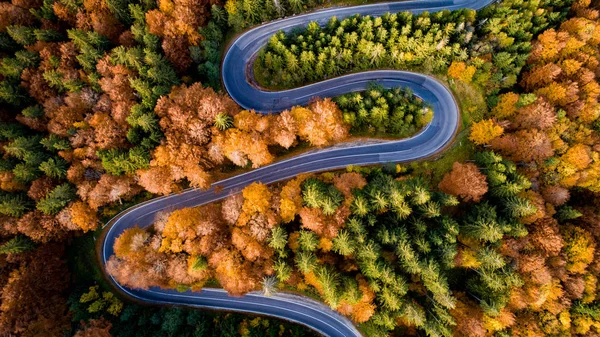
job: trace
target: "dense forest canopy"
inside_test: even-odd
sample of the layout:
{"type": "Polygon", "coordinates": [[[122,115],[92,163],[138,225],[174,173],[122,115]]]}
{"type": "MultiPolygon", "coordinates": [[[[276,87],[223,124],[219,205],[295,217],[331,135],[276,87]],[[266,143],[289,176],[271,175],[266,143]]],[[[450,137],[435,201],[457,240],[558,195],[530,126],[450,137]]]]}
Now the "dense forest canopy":
{"type": "MultiPolygon", "coordinates": [[[[361,168],[307,175],[268,186],[257,182],[220,202],[160,214],[150,228],[131,228],[119,237],[107,269],[121,284],[135,288],[161,287],[195,291],[207,286],[221,286],[235,296],[257,289],[271,295],[279,291],[293,291],[315,297],[354,321],[366,335],[491,336],[594,336],[600,333],[600,304],[597,293],[600,225],[600,84],[600,13],[590,0],[505,0],[482,9],[417,14],[389,13],[381,17],[355,16],[272,36],[253,66],[258,84],[271,88],[289,88],[357,71],[381,68],[413,70],[433,75],[451,88],[461,108],[463,123],[455,143],[441,159],[420,163],[361,168]]],[[[248,0],[208,1],[172,0],[11,0],[0,4],[0,336],[126,336],[309,335],[309,330],[273,320],[174,308],[147,308],[132,304],[112,293],[95,263],[94,243],[99,225],[128,206],[157,195],[166,195],[189,187],[204,188],[239,169],[257,168],[309,147],[322,147],[360,137],[408,137],[427,125],[435,111],[405,88],[386,89],[372,85],[364,92],[325,98],[269,116],[242,109],[222,90],[219,67],[223,50],[233,35],[256,24],[330,4],[311,0],[248,0]]]]}

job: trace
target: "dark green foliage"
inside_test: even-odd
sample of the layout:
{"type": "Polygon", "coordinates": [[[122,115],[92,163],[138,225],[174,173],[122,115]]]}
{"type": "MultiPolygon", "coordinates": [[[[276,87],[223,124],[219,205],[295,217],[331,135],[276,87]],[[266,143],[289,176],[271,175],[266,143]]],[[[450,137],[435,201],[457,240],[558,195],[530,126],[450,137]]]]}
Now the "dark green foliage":
{"type": "Polygon", "coordinates": [[[3,141],[11,140],[21,136],[23,136],[27,133],[27,129],[24,125],[15,123],[0,123],[0,140],[3,141]]]}
{"type": "Polygon", "coordinates": [[[59,157],[55,157],[49,159],[45,161],[40,164],[39,169],[47,176],[56,179],[61,179],[66,178],[67,171],[68,167],[68,163],[63,159],[59,157]]]}
{"type": "MultiPolygon", "coordinates": [[[[498,251],[501,241],[506,236],[525,236],[527,231],[517,218],[535,211],[529,202],[517,195],[531,187],[529,181],[517,173],[515,164],[491,152],[482,152],[477,155],[477,163],[482,166],[482,173],[487,174],[491,190],[514,183],[516,193],[503,196],[498,193],[486,194],[486,198],[477,204],[459,203],[456,198],[437,191],[432,191],[422,179],[405,177],[397,179],[390,173],[380,169],[369,170],[364,173],[368,185],[353,191],[354,197],[350,208],[352,213],[345,225],[332,240],[331,252],[323,259],[318,236],[304,227],[296,228],[298,249],[293,253],[285,248],[285,233],[278,229],[276,235],[280,254],[274,268],[281,281],[291,276],[290,266],[294,266],[302,273],[312,272],[324,287],[320,293],[326,303],[335,306],[342,299],[359,299],[354,283],[358,274],[364,278],[375,295],[376,313],[363,325],[366,330],[386,331],[395,328],[397,319],[401,318],[412,323],[428,335],[450,336],[455,322],[449,312],[455,308],[456,299],[453,294],[457,291],[463,292],[477,301],[486,315],[495,316],[508,304],[510,289],[523,285],[513,264],[498,251]],[[479,267],[457,268],[455,259],[461,247],[472,239],[480,242],[474,250],[479,267]],[[357,266],[359,270],[342,272],[341,266],[350,261],[357,266]]],[[[316,207],[326,195],[331,185],[313,177],[306,180],[301,188],[306,207],[316,207]]]]}
{"type": "Polygon", "coordinates": [[[55,0],[44,0],[42,6],[38,8],[31,8],[30,11],[35,17],[41,20],[47,20],[52,21],[56,19],[53,8],[52,7],[53,3],[57,1],[55,0]]]}
{"type": "Polygon", "coordinates": [[[12,170],[16,180],[25,183],[33,181],[41,175],[39,168],[40,164],[49,158],[49,154],[45,152],[40,144],[41,136],[17,136],[25,133],[22,128],[12,127],[12,123],[8,126],[0,130],[0,134],[11,141],[4,145],[4,150],[6,154],[16,160],[12,170]]]}
{"type": "Polygon", "coordinates": [[[98,151],[98,155],[102,161],[102,164],[107,173],[116,176],[124,174],[134,174],[139,169],[148,168],[151,157],[149,151],[139,146],[124,151],[122,150],[106,150],[98,151]]]}
{"type": "MultiPolygon", "coordinates": [[[[256,0],[252,1],[234,0],[231,4],[235,12],[230,12],[227,19],[230,27],[235,31],[239,31],[253,25],[290,15],[301,13],[325,2],[321,0],[296,0],[282,1],[256,0]]],[[[222,21],[223,14],[220,19],[222,21]]],[[[215,12],[213,9],[213,16],[215,12]]]]}
{"type": "Polygon", "coordinates": [[[44,114],[43,107],[39,105],[33,105],[35,106],[30,106],[22,110],[22,112],[23,116],[31,118],[35,118],[42,117],[44,114]]]}
{"type": "Polygon", "coordinates": [[[34,29],[34,33],[36,40],[46,42],[54,42],[63,40],[64,38],[63,34],[59,33],[58,31],[52,30],[38,29],[34,29]]]}
{"type": "Polygon", "coordinates": [[[481,268],[471,277],[467,279],[467,287],[471,295],[477,299],[485,313],[491,316],[497,316],[500,312],[508,303],[511,288],[523,286],[523,282],[515,271],[507,267],[501,268],[481,268]]]}
{"type": "Polygon", "coordinates": [[[564,205],[557,210],[556,218],[561,222],[566,222],[566,221],[575,219],[583,215],[582,214],[581,212],[567,205],[564,205]]]}
{"type": "Polygon", "coordinates": [[[19,106],[31,100],[24,90],[20,87],[18,82],[5,80],[0,82],[0,100],[14,106],[19,106]]]}
{"type": "Polygon", "coordinates": [[[26,67],[33,67],[38,65],[40,61],[40,57],[38,53],[26,50],[21,50],[15,53],[15,55],[16,59],[23,65],[26,67]]]}
{"type": "Polygon", "coordinates": [[[386,89],[374,81],[368,85],[366,92],[346,94],[333,99],[344,112],[344,120],[351,125],[353,132],[373,134],[389,135],[399,137],[405,137],[411,135],[431,121],[433,117],[433,112],[421,99],[417,97],[407,88],[400,88],[386,89]]]}
{"type": "Polygon", "coordinates": [[[21,74],[22,70],[26,68],[26,64],[25,64],[16,58],[10,58],[6,57],[1,60],[0,67],[0,74],[7,78],[7,79],[16,80],[20,79],[21,74]]]}
{"type": "Polygon", "coordinates": [[[286,35],[281,32],[273,36],[258,58],[260,72],[265,78],[269,78],[272,85],[290,87],[339,75],[349,72],[378,68],[408,68],[423,67],[428,70],[439,71],[445,69],[453,59],[465,59],[468,54],[467,46],[474,30],[475,12],[467,10],[460,10],[452,12],[444,11],[436,13],[414,15],[405,12],[401,13],[385,14],[379,18],[355,16],[340,21],[334,17],[323,29],[315,22],[310,23],[306,30],[296,32],[286,35]],[[404,57],[405,52],[411,56],[404,57]]]}
{"type": "Polygon", "coordinates": [[[129,9],[129,4],[133,2],[130,0],[105,0],[107,5],[109,9],[116,17],[120,21],[125,24],[131,24],[132,20],[129,9]]]}
{"type": "Polygon", "coordinates": [[[331,184],[327,184],[315,178],[309,178],[302,183],[302,194],[305,205],[312,208],[321,208],[324,214],[329,215],[333,214],[341,204],[343,200],[343,196],[340,191],[331,184]]]}
{"type": "Polygon", "coordinates": [[[15,165],[13,169],[13,173],[16,181],[24,183],[28,183],[40,177],[41,173],[39,169],[39,165],[31,164],[24,162],[15,165]]]}
{"type": "Polygon", "coordinates": [[[30,199],[26,196],[22,194],[0,192],[0,214],[15,217],[20,217],[26,213],[31,207],[33,205],[30,199]]]}
{"type": "Polygon", "coordinates": [[[72,79],[66,80],[61,72],[57,70],[49,70],[43,73],[44,78],[48,83],[51,87],[56,89],[60,92],[78,92],[85,87],[85,83],[77,79],[72,79]]]}
{"type": "Polygon", "coordinates": [[[83,6],[83,0],[58,0],[58,2],[59,2],[67,7],[70,11],[75,12],[80,8],[84,7],[83,6]]]}
{"type": "MultiPolygon", "coordinates": [[[[558,24],[567,15],[571,1],[544,0],[537,2],[526,2],[519,0],[507,0],[489,6],[478,12],[469,10],[445,11],[415,14],[403,13],[384,14],[381,18],[355,16],[341,21],[334,17],[322,28],[315,22],[310,23],[306,29],[285,33],[281,32],[273,36],[264,50],[260,52],[255,70],[266,85],[277,87],[293,87],[355,71],[380,68],[410,69],[443,74],[452,61],[468,61],[477,67],[473,82],[489,90],[490,104],[498,90],[514,85],[531,49],[531,38],[545,29],[558,24]],[[491,62],[475,58],[491,54],[491,62]]],[[[244,15],[241,7],[235,15],[228,17],[234,27],[245,25],[239,22],[244,15]]],[[[246,22],[254,19],[246,17],[246,22]]]]}
{"type": "Polygon", "coordinates": [[[7,32],[12,39],[17,43],[23,46],[34,44],[37,40],[34,32],[35,30],[34,28],[25,26],[7,26],[7,32]]]}
{"type": "Polygon", "coordinates": [[[28,237],[19,235],[14,237],[0,246],[0,254],[17,254],[31,250],[36,246],[34,244],[28,237]]]}
{"type": "Polygon", "coordinates": [[[65,207],[68,203],[76,198],[75,188],[69,183],[64,183],[54,188],[47,196],[42,199],[37,203],[36,208],[46,214],[56,214],[65,207]]]}
{"type": "Polygon", "coordinates": [[[48,137],[44,138],[40,141],[40,144],[44,146],[44,147],[47,151],[54,152],[66,150],[69,150],[71,147],[69,142],[68,139],[62,138],[54,134],[50,134],[48,137]]]}
{"type": "Polygon", "coordinates": [[[221,85],[220,73],[221,53],[221,49],[224,42],[224,30],[223,22],[225,14],[224,10],[216,5],[212,6],[213,19],[204,27],[199,30],[205,39],[201,41],[199,45],[190,47],[190,54],[194,63],[198,63],[197,70],[203,84],[211,86],[216,90],[220,89],[221,85]]]}
{"type": "Polygon", "coordinates": [[[14,139],[9,143],[4,146],[4,151],[9,155],[18,158],[18,159],[28,161],[29,158],[34,158],[38,154],[43,152],[40,142],[42,138],[38,135],[35,136],[23,137],[18,137],[14,139]]]}
{"type": "Polygon", "coordinates": [[[93,72],[98,61],[104,54],[105,50],[109,47],[110,43],[105,37],[93,31],[85,31],[78,29],[71,29],[67,31],[68,36],[79,49],[80,53],[76,58],[83,69],[89,72],[93,72]]]}
{"type": "MultiPolygon", "coordinates": [[[[256,317],[233,313],[227,313],[171,307],[140,306],[135,304],[125,303],[123,309],[118,317],[111,315],[103,315],[113,324],[110,332],[112,336],[127,337],[169,337],[238,336],[242,322],[246,321],[245,327],[249,330],[249,336],[277,336],[282,335],[292,337],[313,337],[317,334],[302,326],[272,319],[261,318],[257,326],[248,323],[256,317]]],[[[87,311],[89,303],[80,303],[80,296],[87,291],[88,287],[81,287],[73,292],[68,301],[72,315],[72,331],[66,336],[72,336],[80,327],[80,322],[98,318],[103,313],[99,312],[91,313],[87,311]]]]}

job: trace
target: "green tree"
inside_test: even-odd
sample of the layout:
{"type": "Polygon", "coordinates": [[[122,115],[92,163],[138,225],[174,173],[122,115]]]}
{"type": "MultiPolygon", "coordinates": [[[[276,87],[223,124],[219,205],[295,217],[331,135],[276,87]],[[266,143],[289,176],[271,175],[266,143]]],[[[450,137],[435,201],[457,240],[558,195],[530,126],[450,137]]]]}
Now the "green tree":
{"type": "Polygon", "coordinates": [[[51,158],[45,161],[40,164],[39,168],[43,173],[49,177],[57,179],[62,179],[66,177],[68,166],[68,162],[58,157],[54,157],[56,158],[51,158]]]}
{"type": "Polygon", "coordinates": [[[490,242],[495,242],[503,238],[504,232],[502,227],[497,218],[496,208],[487,202],[483,202],[470,208],[465,218],[461,227],[461,232],[464,232],[465,234],[478,240],[490,242]]]}
{"type": "Polygon", "coordinates": [[[35,248],[34,243],[28,237],[19,235],[14,237],[0,246],[0,254],[18,254],[24,252],[29,251],[35,248]]]}
{"type": "Polygon", "coordinates": [[[216,115],[215,120],[215,125],[219,130],[223,131],[233,126],[233,118],[229,115],[225,113],[220,113],[216,115]]]}
{"type": "Polygon", "coordinates": [[[34,33],[34,28],[26,26],[12,25],[14,26],[9,26],[5,29],[9,35],[14,41],[23,46],[32,45],[37,41],[36,37],[34,33]]]}
{"type": "Polygon", "coordinates": [[[314,232],[305,230],[301,230],[300,232],[299,230],[298,242],[300,246],[300,248],[306,251],[315,251],[319,243],[319,240],[317,236],[314,232]]]}
{"type": "Polygon", "coordinates": [[[269,246],[274,249],[279,251],[285,249],[285,248],[287,244],[288,235],[285,229],[281,227],[278,226],[271,229],[271,236],[269,239],[269,246]]]}
{"type": "Polygon", "coordinates": [[[26,211],[30,209],[31,205],[31,201],[25,196],[20,194],[12,193],[0,193],[0,214],[1,214],[18,218],[24,215],[26,211]]]}
{"type": "Polygon", "coordinates": [[[76,198],[75,188],[69,183],[64,183],[54,188],[46,197],[37,202],[36,208],[46,214],[56,214],[65,207],[68,203],[76,198]]]}
{"type": "Polygon", "coordinates": [[[349,256],[353,254],[355,250],[355,245],[353,241],[349,232],[345,230],[341,230],[338,234],[333,241],[333,251],[341,255],[345,256],[349,256]]]}
{"type": "Polygon", "coordinates": [[[295,263],[299,270],[303,273],[308,273],[315,270],[317,263],[316,257],[313,252],[309,251],[302,251],[297,253],[295,257],[295,263]]]}

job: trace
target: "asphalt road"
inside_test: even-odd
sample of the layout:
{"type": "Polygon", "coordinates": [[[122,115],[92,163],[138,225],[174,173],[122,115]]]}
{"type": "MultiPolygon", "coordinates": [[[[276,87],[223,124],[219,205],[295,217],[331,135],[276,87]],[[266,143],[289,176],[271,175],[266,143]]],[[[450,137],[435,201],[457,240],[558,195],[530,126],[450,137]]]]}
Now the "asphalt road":
{"type": "MultiPolygon", "coordinates": [[[[416,12],[466,8],[478,9],[490,4],[492,0],[462,0],[448,1],[422,0],[327,9],[271,22],[248,31],[232,42],[223,61],[222,76],[226,88],[234,100],[246,109],[254,109],[263,113],[278,112],[296,105],[304,105],[313,97],[327,97],[363,90],[369,82],[376,81],[387,88],[401,86],[410,87],[415,94],[429,103],[434,109],[433,121],[413,138],[395,141],[360,144],[341,144],[327,148],[314,150],[216,183],[208,190],[203,191],[191,189],[178,194],[157,198],[137,205],[121,213],[107,223],[99,244],[99,256],[103,266],[112,254],[114,241],[125,229],[137,226],[145,227],[152,223],[157,212],[201,205],[227,197],[253,182],[271,183],[291,178],[301,173],[331,170],[353,165],[381,164],[391,162],[405,162],[428,157],[440,152],[451,142],[458,128],[459,112],[457,104],[448,88],[436,80],[425,75],[410,72],[383,70],[352,74],[294,89],[277,92],[264,91],[250,85],[245,74],[247,63],[266,42],[270,36],[280,30],[284,31],[303,26],[312,20],[324,25],[332,15],[340,19],[357,13],[376,16],[389,12],[408,11],[416,12]]],[[[281,293],[268,298],[258,293],[252,293],[242,297],[230,297],[221,289],[205,289],[200,292],[182,292],[153,288],[146,290],[125,288],[107,275],[110,282],[123,294],[144,303],[178,305],[209,309],[224,310],[261,314],[285,319],[307,326],[328,336],[361,336],[351,321],[321,303],[302,297],[281,293]]]]}

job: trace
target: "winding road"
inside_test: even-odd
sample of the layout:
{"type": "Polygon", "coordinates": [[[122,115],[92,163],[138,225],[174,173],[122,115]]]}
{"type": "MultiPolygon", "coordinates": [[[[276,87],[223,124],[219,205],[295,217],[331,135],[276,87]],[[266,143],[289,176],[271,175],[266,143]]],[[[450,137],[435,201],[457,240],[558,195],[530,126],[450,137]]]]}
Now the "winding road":
{"type": "MultiPolygon", "coordinates": [[[[266,113],[278,112],[296,105],[305,105],[314,97],[331,97],[351,92],[364,90],[369,82],[375,81],[388,88],[402,86],[409,88],[433,107],[434,115],[432,122],[415,136],[407,139],[366,144],[341,144],[331,147],[309,151],[297,156],[214,183],[210,189],[204,191],[190,189],[181,193],[153,199],[135,206],[121,213],[106,224],[99,245],[99,256],[103,267],[113,253],[114,240],[126,229],[137,225],[143,227],[152,224],[157,212],[201,205],[222,199],[255,181],[259,181],[266,184],[291,178],[301,173],[331,170],[353,165],[381,164],[391,162],[405,162],[428,157],[440,152],[452,141],[458,128],[459,118],[459,109],[449,89],[432,77],[411,72],[383,70],[358,73],[339,77],[294,89],[276,92],[265,91],[251,85],[246,75],[247,64],[273,34],[280,30],[286,31],[304,26],[313,20],[324,26],[332,15],[341,19],[356,14],[378,16],[389,12],[410,11],[414,13],[464,8],[479,9],[490,4],[493,0],[421,0],[348,7],[332,8],[270,22],[250,30],[241,35],[230,44],[223,61],[222,76],[225,87],[233,99],[242,107],[266,113]]],[[[125,288],[107,275],[110,282],[123,294],[143,303],[179,305],[208,309],[225,310],[259,314],[281,318],[305,325],[327,336],[362,336],[351,321],[319,302],[299,296],[283,293],[267,297],[258,292],[248,294],[242,297],[230,297],[222,289],[205,289],[200,292],[180,292],[155,288],[145,290],[125,288]]]]}

